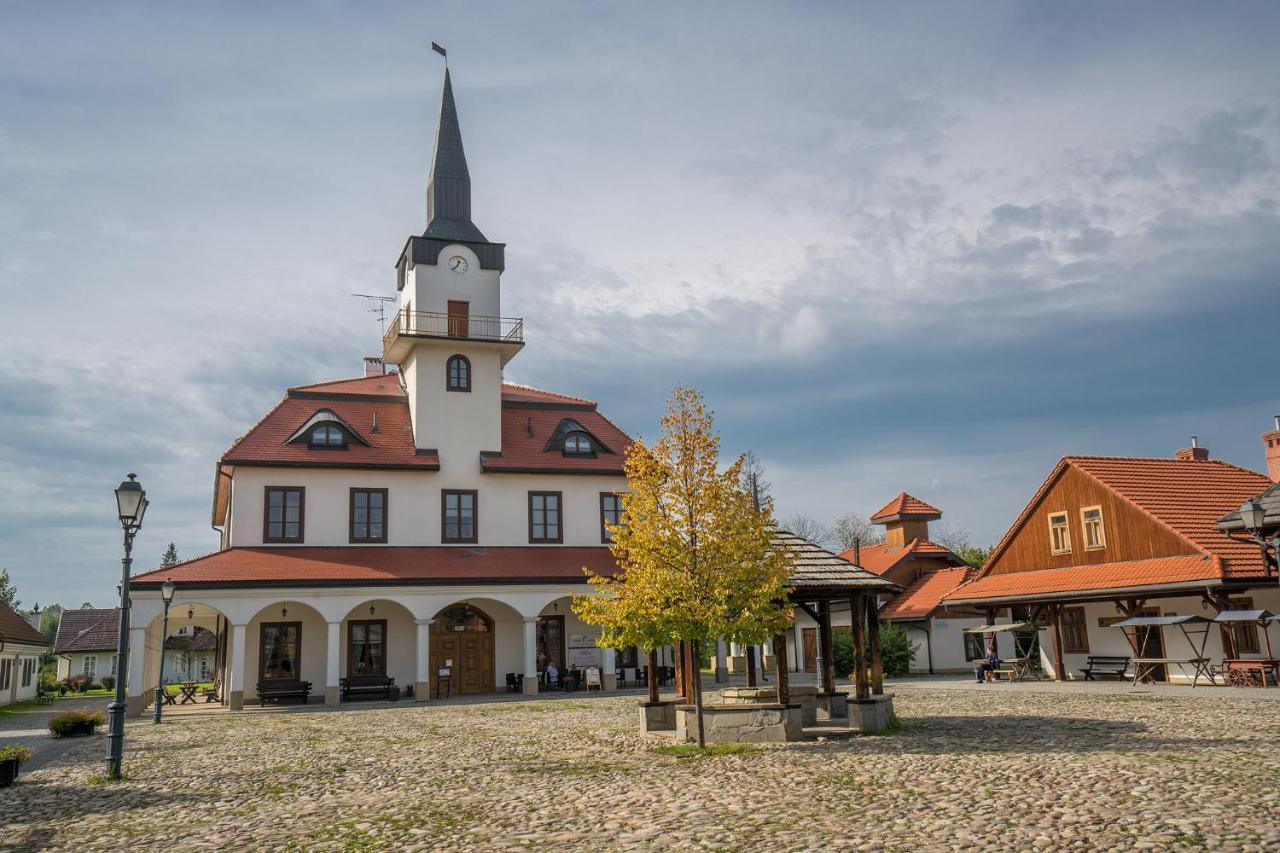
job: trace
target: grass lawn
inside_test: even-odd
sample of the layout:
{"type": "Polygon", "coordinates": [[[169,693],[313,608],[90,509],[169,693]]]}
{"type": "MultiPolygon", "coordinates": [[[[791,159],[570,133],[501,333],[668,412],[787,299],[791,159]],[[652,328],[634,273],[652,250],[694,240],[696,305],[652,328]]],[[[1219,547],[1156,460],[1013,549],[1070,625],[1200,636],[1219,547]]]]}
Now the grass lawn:
{"type": "MultiPolygon", "coordinates": [[[[177,695],[180,691],[180,684],[169,684],[165,686],[167,692],[172,695],[177,695]]],[[[213,686],[213,682],[201,682],[196,684],[197,692],[207,689],[211,689],[213,686]]]]}

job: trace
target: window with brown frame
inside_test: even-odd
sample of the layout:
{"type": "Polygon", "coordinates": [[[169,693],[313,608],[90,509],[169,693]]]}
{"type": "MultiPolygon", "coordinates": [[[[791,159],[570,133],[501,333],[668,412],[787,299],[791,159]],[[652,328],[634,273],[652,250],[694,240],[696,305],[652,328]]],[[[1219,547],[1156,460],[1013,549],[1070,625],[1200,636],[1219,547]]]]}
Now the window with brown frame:
{"type": "Polygon", "coordinates": [[[1084,608],[1080,607],[1068,607],[1061,610],[1060,622],[1064,654],[1089,654],[1089,647],[1087,633],[1087,626],[1084,608]]]}
{"type": "Polygon", "coordinates": [[[561,504],[562,506],[562,492],[538,492],[532,491],[528,493],[529,509],[529,542],[534,543],[562,543],[563,537],[561,504]]]}
{"type": "Polygon", "coordinates": [[[305,489],[301,487],[279,487],[267,486],[265,490],[264,507],[264,523],[263,542],[268,543],[300,543],[304,541],[304,519],[305,489]]]}
{"type": "Polygon", "coordinates": [[[459,353],[450,357],[447,362],[447,391],[471,392],[471,365],[468,358],[459,353]]]}
{"type": "MultiPolygon", "coordinates": [[[[1241,623],[1237,622],[1222,626],[1224,646],[1224,651],[1230,652],[1232,646],[1236,655],[1245,654],[1258,654],[1261,650],[1258,626],[1253,623],[1241,623]]],[[[1235,598],[1229,600],[1225,606],[1224,610],[1254,610],[1253,598],[1235,598]]]]}
{"type": "Polygon", "coordinates": [[[1069,528],[1069,515],[1065,512],[1049,513],[1048,519],[1049,525],[1051,552],[1055,554],[1067,553],[1071,552],[1071,540],[1069,528]]]}
{"type": "Polygon", "coordinates": [[[442,541],[448,543],[474,543],[478,541],[478,494],[476,490],[442,490],[442,541]]]}
{"type": "Polygon", "coordinates": [[[609,534],[608,525],[620,525],[622,511],[620,494],[608,492],[601,492],[600,497],[601,529],[601,542],[608,545],[613,539],[609,534]]]}
{"type": "Polygon", "coordinates": [[[349,543],[387,543],[387,527],[388,489],[350,488],[349,524],[349,543]]]}
{"type": "Polygon", "coordinates": [[[386,620],[353,620],[348,623],[348,676],[386,675],[386,620]]]}
{"type": "Polygon", "coordinates": [[[966,662],[982,660],[986,657],[985,639],[983,635],[962,633],[965,657],[966,662]]]}
{"type": "Polygon", "coordinates": [[[260,680],[285,679],[300,679],[301,622],[281,622],[279,623],[262,623],[260,633],[259,674],[260,680]]]}
{"type": "Polygon", "coordinates": [[[1101,506],[1085,507],[1081,511],[1081,520],[1085,546],[1086,550],[1097,550],[1105,548],[1106,544],[1105,532],[1101,506]]]}

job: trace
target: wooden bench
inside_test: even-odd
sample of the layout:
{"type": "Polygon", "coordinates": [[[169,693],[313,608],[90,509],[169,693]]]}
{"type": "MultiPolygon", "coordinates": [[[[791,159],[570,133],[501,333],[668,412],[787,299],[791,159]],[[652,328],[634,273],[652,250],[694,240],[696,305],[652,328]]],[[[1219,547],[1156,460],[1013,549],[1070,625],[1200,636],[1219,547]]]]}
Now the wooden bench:
{"type": "Polygon", "coordinates": [[[311,688],[311,682],[294,679],[274,679],[264,682],[260,681],[257,685],[257,691],[260,702],[265,705],[270,702],[274,702],[278,704],[283,700],[298,700],[304,704],[308,702],[311,688]]]}
{"type": "Polygon", "coordinates": [[[1108,677],[1123,680],[1130,663],[1130,658],[1122,656],[1089,656],[1086,663],[1086,667],[1080,670],[1086,680],[1095,680],[1099,678],[1108,677]]]}
{"type": "Polygon", "coordinates": [[[398,691],[394,689],[394,678],[383,675],[360,675],[340,678],[341,701],[346,701],[353,696],[379,697],[391,700],[394,691],[398,699],[398,691]]]}
{"type": "Polygon", "coordinates": [[[1018,681],[1018,670],[1014,667],[1003,665],[995,669],[987,671],[984,678],[988,682],[993,682],[1001,677],[1012,683],[1018,681]]]}

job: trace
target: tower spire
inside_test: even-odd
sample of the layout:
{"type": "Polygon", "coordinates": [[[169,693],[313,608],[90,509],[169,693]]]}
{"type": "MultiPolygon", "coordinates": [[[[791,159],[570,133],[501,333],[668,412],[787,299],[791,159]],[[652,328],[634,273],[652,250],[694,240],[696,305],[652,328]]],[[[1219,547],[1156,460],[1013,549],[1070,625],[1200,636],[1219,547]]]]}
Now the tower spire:
{"type": "Polygon", "coordinates": [[[483,234],[471,220],[471,185],[448,68],[446,67],[435,147],[427,187],[427,228],[423,237],[470,242],[487,242],[483,234]]]}

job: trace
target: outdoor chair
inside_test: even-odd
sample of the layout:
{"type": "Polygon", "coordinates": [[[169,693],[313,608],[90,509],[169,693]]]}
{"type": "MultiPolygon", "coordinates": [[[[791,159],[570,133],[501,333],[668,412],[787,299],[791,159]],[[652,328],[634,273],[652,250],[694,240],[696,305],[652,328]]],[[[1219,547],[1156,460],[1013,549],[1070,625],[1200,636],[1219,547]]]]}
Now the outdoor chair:
{"type": "Polygon", "coordinates": [[[636,670],[635,686],[640,687],[648,687],[648,667],[641,667],[636,670]]]}
{"type": "Polygon", "coordinates": [[[512,672],[506,673],[506,688],[507,692],[518,692],[520,688],[516,673],[512,672]]]}

